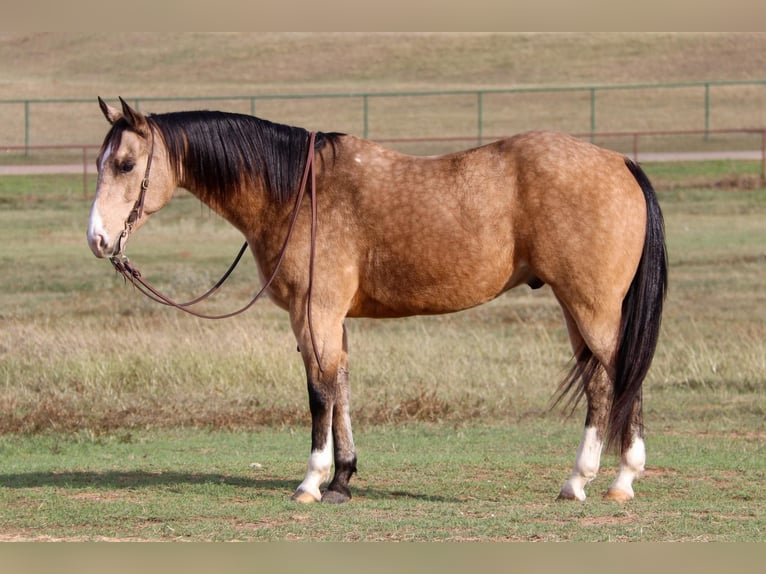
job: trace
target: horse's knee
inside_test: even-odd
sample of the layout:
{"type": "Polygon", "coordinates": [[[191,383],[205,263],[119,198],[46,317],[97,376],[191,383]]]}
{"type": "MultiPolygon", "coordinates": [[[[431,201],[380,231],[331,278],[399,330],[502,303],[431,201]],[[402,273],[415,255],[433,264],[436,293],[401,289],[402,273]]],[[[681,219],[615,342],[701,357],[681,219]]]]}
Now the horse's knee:
{"type": "Polygon", "coordinates": [[[308,391],[309,406],[312,417],[321,416],[326,413],[329,412],[334,402],[334,394],[332,386],[319,383],[309,380],[307,387],[308,391]]]}

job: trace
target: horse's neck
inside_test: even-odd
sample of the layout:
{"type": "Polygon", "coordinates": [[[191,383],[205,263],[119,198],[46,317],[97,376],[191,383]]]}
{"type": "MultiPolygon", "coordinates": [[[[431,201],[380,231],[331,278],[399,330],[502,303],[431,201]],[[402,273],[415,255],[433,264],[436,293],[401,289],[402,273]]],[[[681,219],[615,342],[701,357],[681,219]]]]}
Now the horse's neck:
{"type": "Polygon", "coordinates": [[[188,190],[200,201],[242,233],[249,242],[259,242],[263,240],[264,235],[269,235],[269,227],[282,225],[281,221],[287,222],[293,206],[293,202],[283,206],[279,206],[269,199],[268,194],[259,186],[235,190],[230,190],[226,193],[214,193],[210,190],[192,186],[181,186],[188,190]]]}

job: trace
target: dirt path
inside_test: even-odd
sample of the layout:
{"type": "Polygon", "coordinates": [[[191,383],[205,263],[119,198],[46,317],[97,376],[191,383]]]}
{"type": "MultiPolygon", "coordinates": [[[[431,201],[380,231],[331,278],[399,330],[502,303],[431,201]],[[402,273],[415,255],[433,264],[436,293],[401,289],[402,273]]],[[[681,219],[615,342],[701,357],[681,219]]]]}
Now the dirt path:
{"type": "MultiPolygon", "coordinates": [[[[49,174],[83,174],[84,169],[82,164],[63,164],[59,165],[0,165],[0,175],[26,175],[49,174]]],[[[95,175],[96,171],[95,165],[87,165],[87,173],[95,175]]]]}

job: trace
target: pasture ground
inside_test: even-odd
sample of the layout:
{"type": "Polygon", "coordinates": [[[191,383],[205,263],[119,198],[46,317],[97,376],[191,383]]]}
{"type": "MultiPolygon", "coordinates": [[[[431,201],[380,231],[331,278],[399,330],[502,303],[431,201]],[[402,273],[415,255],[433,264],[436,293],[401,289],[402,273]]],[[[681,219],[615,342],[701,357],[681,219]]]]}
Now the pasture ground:
{"type": "Polygon", "coordinates": [[[659,432],[649,438],[650,464],[633,501],[625,506],[601,500],[614,468],[614,457],[605,457],[605,471],[591,486],[591,496],[583,505],[555,501],[576,444],[575,424],[549,420],[533,420],[511,426],[409,424],[403,427],[362,428],[357,434],[361,465],[353,484],[354,499],[346,505],[298,506],[288,498],[305,469],[306,429],[263,429],[247,432],[183,430],[121,432],[97,438],[86,433],[70,436],[3,437],[2,444],[2,474],[0,540],[158,541],[303,540],[344,541],[762,541],[766,518],[764,511],[763,437],[730,433],[659,432]]]}
{"type": "MultiPolygon", "coordinates": [[[[549,291],[520,289],[487,305],[455,315],[391,321],[354,321],[350,324],[352,404],[360,462],[349,505],[298,507],[287,500],[304,473],[308,447],[308,412],[302,368],[284,313],[265,303],[229,322],[209,323],[182,316],[144,300],[91,255],[84,240],[89,205],[79,176],[0,177],[0,540],[494,540],[765,541],[766,362],[766,195],[757,161],[646,165],[665,212],[670,258],[670,289],[658,352],[645,385],[648,467],[633,502],[620,506],[599,499],[614,472],[615,457],[605,455],[602,472],[584,504],[559,504],[554,499],[571,466],[583,419],[582,406],[569,417],[548,403],[571,355],[558,308],[549,291]]],[[[106,130],[94,97],[184,96],[446,89],[763,79],[765,34],[633,34],[147,35],[104,34],[0,34],[0,98],[89,98],[93,104],[32,107],[31,143],[98,143],[106,130]]],[[[183,193],[130,243],[131,258],[153,282],[179,297],[206,289],[226,267],[241,242],[235,231],[183,193]]],[[[652,91],[598,96],[599,130],[696,129],[704,118],[700,91],[652,91]]],[[[475,127],[475,101],[434,99],[392,115],[386,104],[373,103],[371,137],[459,134],[475,127]]],[[[528,97],[486,99],[486,132],[546,127],[580,132],[588,128],[588,101],[528,97]]],[[[314,128],[360,132],[360,107],[306,103],[258,107],[259,116],[314,128]]],[[[760,89],[712,91],[712,128],[764,126],[760,89]]],[[[258,279],[251,264],[238,271],[209,310],[228,310],[247,299],[258,279]]],[[[610,568],[640,565],[644,572],[665,557],[663,544],[630,558],[622,545],[598,550],[610,568]]],[[[696,563],[720,571],[735,572],[747,550],[728,555],[716,544],[716,554],[695,546],[696,563]]],[[[6,145],[24,141],[23,103],[0,109],[6,145]]],[[[365,570],[391,569],[391,550],[366,563],[365,570]]],[[[598,559],[590,551],[587,558],[549,570],[571,572],[598,559]]],[[[443,544],[429,559],[462,564],[443,544]]],[[[301,557],[291,545],[291,561],[301,557]]]]}
{"type": "MultiPolygon", "coordinates": [[[[671,286],[658,353],[645,387],[649,467],[634,501],[622,507],[599,499],[614,473],[615,457],[608,456],[585,504],[559,504],[554,499],[570,467],[583,422],[581,406],[569,417],[548,402],[571,356],[556,303],[548,290],[520,289],[482,307],[454,315],[351,323],[353,411],[361,464],[351,504],[341,507],[297,507],[287,499],[304,473],[308,447],[308,417],[301,364],[284,313],[265,302],[240,318],[210,324],[151,304],[117,278],[105,262],[93,259],[83,239],[88,206],[73,175],[0,178],[0,243],[2,247],[0,356],[1,466],[0,539],[8,540],[668,540],[764,541],[766,406],[764,399],[766,306],[763,296],[766,190],[733,190],[729,179],[703,189],[696,181],[712,182],[733,171],[748,180],[759,165],[716,161],[707,164],[646,166],[659,188],[668,234],[671,286]]],[[[210,285],[240,244],[233,230],[183,193],[131,242],[131,255],[150,279],[181,296],[210,285]]],[[[214,304],[226,309],[247,298],[257,280],[251,265],[244,265],[214,304]]]]}

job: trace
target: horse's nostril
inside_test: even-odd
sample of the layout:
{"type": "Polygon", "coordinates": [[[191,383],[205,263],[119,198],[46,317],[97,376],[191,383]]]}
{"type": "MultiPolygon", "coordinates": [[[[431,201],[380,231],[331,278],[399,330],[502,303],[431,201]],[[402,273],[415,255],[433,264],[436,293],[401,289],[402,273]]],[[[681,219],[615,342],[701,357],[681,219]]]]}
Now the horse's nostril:
{"type": "Polygon", "coordinates": [[[93,253],[98,257],[103,257],[106,250],[108,246],[107,241],[104,235],[100,234],[96,234],[89,237],[89,245],[93,253]]]}

